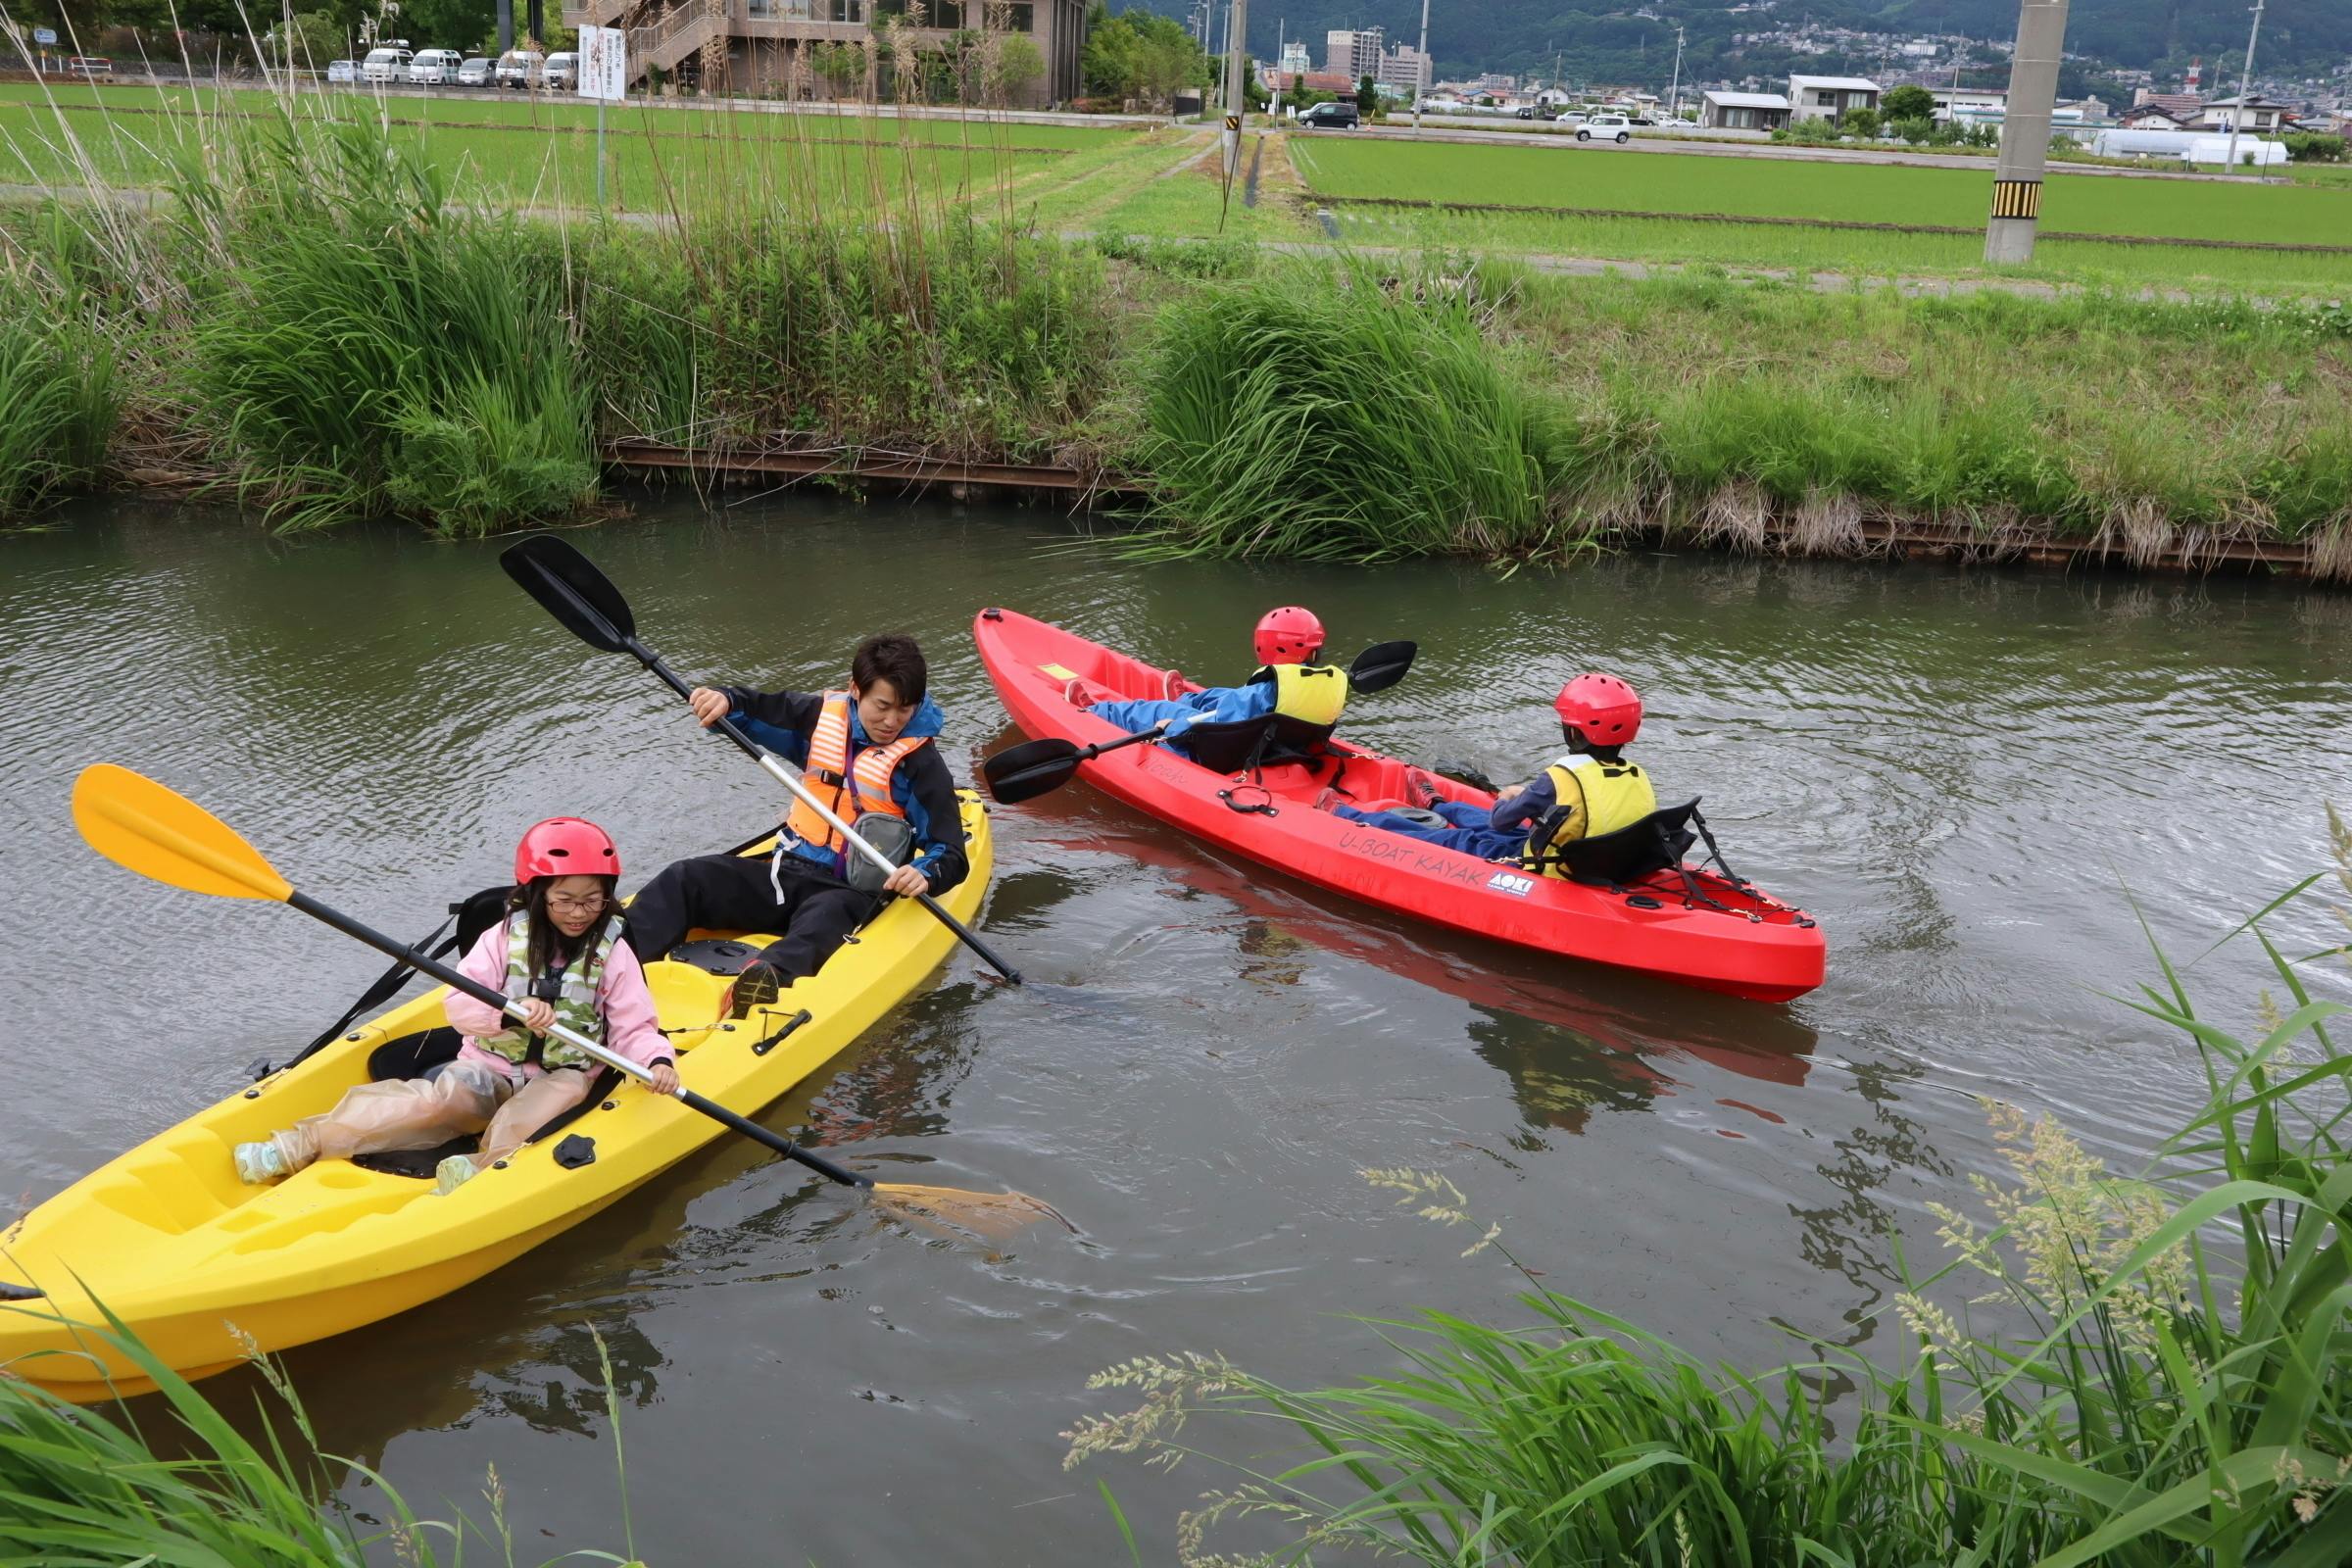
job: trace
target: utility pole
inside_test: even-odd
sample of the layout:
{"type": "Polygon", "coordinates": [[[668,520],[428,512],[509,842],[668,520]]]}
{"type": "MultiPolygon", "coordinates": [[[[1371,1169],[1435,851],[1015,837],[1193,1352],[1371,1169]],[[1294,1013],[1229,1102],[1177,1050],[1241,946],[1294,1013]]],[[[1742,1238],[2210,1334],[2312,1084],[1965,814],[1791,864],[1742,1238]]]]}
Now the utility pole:
{"type": "Polygon", "coordinates": [[[2005,114],[1998,149],[1984,255],[1987,265],[2018,265],[2032,260],[2037,227],[2040,195],[2047,159],[2068,0],[2022,0],[2005,114]]]}
{"type": "Polygon", "coordinates": [[[1683,53],[1685,28],[1681,24],[1677,26],[1677,43],[1667,114],[1679,118],[1679,75],[1680,64],[1683,53]]]}
{"type": "Polygon", "coordinates": [[[1422,101],[1430,84],[1434,82],[1434,70],[1430,68],[1428,52],[1428,33],[1429,0],[1422,0],[1413,111],[1413,130],[1416,137],[1421,126],[1422,101]]]}
{"type": "Polygon", "coordinates": [[[2251,12],[2253,19],[2241,75],[2238,101],[2231,114],[2231,127],[2226,166],[2233,173],[2237,169],[2236,155],[2239,130],[2248,112],[2251,68],[2263,6],[2263,0],[2257,0],[2251,12]]]}

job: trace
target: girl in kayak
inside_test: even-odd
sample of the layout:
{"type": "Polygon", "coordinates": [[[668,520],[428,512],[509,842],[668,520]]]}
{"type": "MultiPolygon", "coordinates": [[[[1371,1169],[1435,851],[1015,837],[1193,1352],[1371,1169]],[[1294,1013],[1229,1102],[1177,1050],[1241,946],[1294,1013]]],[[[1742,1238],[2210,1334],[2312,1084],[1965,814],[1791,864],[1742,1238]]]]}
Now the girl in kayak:
{"type": "MultiPolygon", "coordinates": [[[[1182,752],[1184,731],[1197,722],[1230,723],[1275,715],[1274,739],[1299,754],[1315,755],[1337,726],[1349,689],[1347,669],[1320,663],[1326,633],[1318,617],[1302,607],[1289,606],[1269,611],[1255,625],[1252,649],[1260,666],[1242,686],[1186,691],[1187,682],[1173,669],[1166,673],[1166,698],[1093,703],[1091,713],[1133,734],[1163,725],[1166,742],[1182,752]]],[[[1066,694],[1075,706],[1087,707],[1083,681],[1072,680],[1066,694]]]]}
{"type": "Polygon", "coordinates": [[[444,1195],[520,1146],[535,1131],[587,1097],[598,1068],[593,1060],[546,1031],[559,1022],[653,1071],[655,1092],[672,1094],[678,1085],[672,1053],[661,1033],[641,964],[620,932],[615,888],[621,864],[609,835],[583,819],[559,817],[533,825],[519,842],[508,917],[483,933],[458,967],[469,977],[523,1003],[528,1018],[514,1025],[492,1007],[453,991],[444,1004],[451,1025],[467,1036],[457,1056],[413,1079],[363,1084],[347,1092],[333,1109],[233,1151],[238,1175],[250,1184],[267,1182],[297,1172],[318,1159],[436,1147],[468,1133],[483,1134],[476,1153],[450,1155],[438,1165],[436,1190],[444,1195]]]}
{"type": "Polygon", "coordinates": [[[1502,797],[1491,808],[1434,798],[1421,808],[1373,805],[1360,808],[1340,803],[1330,790],[1316,804],[1347,819],[1490,860],[1516,860],[1546,875],[1565,876],[1559,853],[1562,845],[1634,825],[1657,809],[1652,786],[1640,766],[1621,758],[1622,748],[1637,737],[1643,710],[1637,691],[1620,677],[1588,672],[1565,682],[1554,703],[1567,752],[1523,789],[1502,797]]]}

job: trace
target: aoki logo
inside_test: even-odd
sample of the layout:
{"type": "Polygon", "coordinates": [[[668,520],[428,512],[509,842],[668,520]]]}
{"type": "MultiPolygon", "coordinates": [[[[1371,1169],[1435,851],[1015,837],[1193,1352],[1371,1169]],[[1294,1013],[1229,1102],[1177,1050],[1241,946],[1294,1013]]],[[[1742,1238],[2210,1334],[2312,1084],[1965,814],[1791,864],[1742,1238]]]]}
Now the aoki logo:
{"type": "Polygon", "coordinates": [[[1499,871],[1493,876],[1487,885],[1490,890],[1508,894],[1517,897],[1524,897],[1532,892],[1535,882],[1532,877],[1518,875],[1505,871],[1499,871]]]}

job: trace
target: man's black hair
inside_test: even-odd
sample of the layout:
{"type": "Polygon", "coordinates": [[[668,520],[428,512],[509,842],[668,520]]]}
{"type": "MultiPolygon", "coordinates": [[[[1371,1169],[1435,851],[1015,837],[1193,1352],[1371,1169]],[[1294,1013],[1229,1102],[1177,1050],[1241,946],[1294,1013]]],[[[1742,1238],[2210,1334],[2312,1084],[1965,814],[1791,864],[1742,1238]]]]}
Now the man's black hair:
{"type": "Polygon", "coordinates": [[[904,634],[881,634],[867,638],[857,647],[853,658],[852,682],[861,693],[871,688],[877,680],[889,680],[902,703],[920,704],[927,693],[927,663],[915,640],[904,634]]]}
{"type": "Polygon", "coordinates": [[[1603,746],[1591,743],[1582,730],[1564,721],[1561,725],[1564,742],[1570,752],[1591,755],[1603,762],[1615,762],[1621,760],[1622,745],[1603,746]]]}

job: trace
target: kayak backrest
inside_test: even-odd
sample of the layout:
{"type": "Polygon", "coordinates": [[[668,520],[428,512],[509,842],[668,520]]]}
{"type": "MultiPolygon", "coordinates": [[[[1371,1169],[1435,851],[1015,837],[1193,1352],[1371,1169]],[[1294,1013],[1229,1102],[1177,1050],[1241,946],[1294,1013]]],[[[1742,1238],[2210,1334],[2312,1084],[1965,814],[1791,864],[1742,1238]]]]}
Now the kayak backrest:
{"type": "Polygon", "coordinates": [[[1681,804],[1660,808],[1625,828],[1559,846],[1556,853],[1571,881],[1620,886],[1678,865],[1697,836],[1690,825],[1699,804],[1699,797],[1681,804]]]}
{"type": "Polygon", "coordinates": [[[1256,762],[1273,731],[1274,715],[1269,714],[1244,720],[1197,722],[1167,744],[1213,772],[1229,774],[1239,772],[1256,762]]]}

